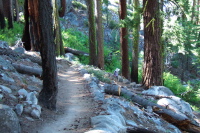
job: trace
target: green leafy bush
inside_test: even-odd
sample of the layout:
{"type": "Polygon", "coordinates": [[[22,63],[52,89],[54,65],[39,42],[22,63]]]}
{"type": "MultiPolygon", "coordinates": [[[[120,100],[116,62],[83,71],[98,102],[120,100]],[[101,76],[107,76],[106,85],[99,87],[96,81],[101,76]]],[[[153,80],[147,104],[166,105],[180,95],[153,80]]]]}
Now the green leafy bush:
{"type": "Polygon", "coordinates": [[[73,8],[74,7],[79,9],[86,10],[87,8],[88,7],[80,2],[76,1],[72,1],[73,8]]]}
{"type": "Polygon", "coordinates": [[[14,22],[13,24],[14,28],[12,29],[8,29],[6,28],[2,30],[0,30],[0,40],[2,40],[8,42],[8,44],[12,46],[16,44],[14,43],[20,38],[21,38],[23,31],[23,24],[21,23],[14,22]]]}

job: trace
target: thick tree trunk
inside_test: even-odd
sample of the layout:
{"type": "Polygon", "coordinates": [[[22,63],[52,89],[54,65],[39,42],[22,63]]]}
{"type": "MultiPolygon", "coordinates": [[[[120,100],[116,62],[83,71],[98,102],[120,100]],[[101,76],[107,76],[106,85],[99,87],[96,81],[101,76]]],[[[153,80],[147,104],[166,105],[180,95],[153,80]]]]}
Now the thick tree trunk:
{"type": "Polygon", "coordinates": [[[82,51],[81,51],[67,47],[64,48],[65,53],[71,53],[75,55],[82,56],[82,55],[85,56],[89,56],[89,54],[82,51]]]}
{"type": "Polygon", "coordinates": [[[170,123],[171,123],[176,126],[180,129],[184,131],[194,132],[195,133],[199,133],[200,131],[200,127],[195,123],[191,121],[186,117],[182,115],[176,113],[157,104],[150,101],[151,100],[144,99],[144,98],[139,96],[135,94],[130,91],[123,88],[119,88],[119,86],[115,85],[108,85],[105,89],[105,93],[108,94],[116,95],[117,96],[125,96],[133,102],[135,102],[142,106],[146,108],[147,106],[151,106],[152,107],[154,112],[162,117],[162,118],[170,123]]]}
{"type": "MultiPolygon", "coordinates": [[[[122,63],[122,76],[123,76],[128,79],[129,79],[129,64],[128,49],[128,35],[127,28],[125,27],[121,27],[120,30],[120,35],[121,33],[120,38],[121,49],[122,63]]],[[[126,4],[126,0],[119,0],[120,2],[120,19],[123,20],[126,18],[127,13],[126,4]]]]}
{"type": "Polygon", "coordinates": [[[89,52],[90,50],[89,55],[89,64],[95,66],[97,66],[97,56],[96,41],[96,31],[95,22],[94,7],[94,2],[93,0],[89,0],[87,1],[88,9],[88,15],[89,19],[88,17],[89,23],[89,52]]]}
{"type": "Polygon", "coordinates": [[[30,33],[29,35],[29,17],[28,4],[28,0],[25,0],[24,3],[24,18],[25,22],[24,27],[22,38],[22,41],[26,50],[31,50],[30,33]]]}
{"type": "Polygon", "coordinates": [[[144,9],[144,13],[143,17],[144,21],[144,58],[143,75],[143,79],[142,84],[147,88],[151,88],[149,87],[156,85],[161,86],[163,85],[163,81],[162,58],[162,53],[161,36],[160,25],[159,6],[159,1],[157,0],[152,1],[144,0],[143,3],[144,9]]]}
{"type": "Polygon", "coordinates": [[[103,36],[103,32],[102,17],[102,0],[96,0],[97,6],[97,36],[98,52],[98,66],[100,69],[104,69],[104,50],[103,43],[104,41],[103,36]]]}
{"type": "Polygon", "coordinates": [[[43,0],[39,0],[39,26],[40,48],[41,46],[40,50],[42,59],[43,79],[43,88],[39,95],[39,103],[43,106],[51,110],[56,110],[57,95],[58,89],[57,69],[56,62],[55,45],[54,41],[53,28],[53,19],[52,15],[53,11],[52,2],[50,1],[43,0]]]}
{"type": "Polygon", "coordinates": [[[3,2],[4,1],[0,0],[0,29],[4,29],[6,25],[4,15],[3,2]]]}
{"type": "Polygon", "coordinates": [[[42,69],[40,68],[35,68],[28,66],[23,65],[19,64],[21,65],[14,63],[12,63],[13,67],[20,73],[31,75],[36,75],[34,76],[41,77],[42,75],[42,69]]]}
{"type": "Polygon", "coordinates": [[[131,81],[138,83],[138,64],[139,52],[138,54],[139,50],[138,52],[139,42],[139,38],[140,22],[140,15],[139,6],[140,8],[139,4],[139,0],[135,0],[134,3],[135,14],[134,17],[135,24],[133,30],[133,44],[132,59],[131,74],[131,81]]]}

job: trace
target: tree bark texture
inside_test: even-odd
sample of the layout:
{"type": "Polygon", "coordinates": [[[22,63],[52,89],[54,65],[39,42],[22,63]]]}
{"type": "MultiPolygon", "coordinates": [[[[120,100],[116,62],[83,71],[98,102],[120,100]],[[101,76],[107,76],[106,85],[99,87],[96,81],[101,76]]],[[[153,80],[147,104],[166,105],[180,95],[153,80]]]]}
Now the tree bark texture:
{"type": "Polygon", "coordinates": [[[96,0],[97,6],[97,36],[98,52],[98,66],[100,69],[104,69],[104,49],[103,44],[104,40],[103,35],[104,32],[103,31],[102,16],[102,0],[96,0]]]}
{"type": "Polygon", "coordinates": [[[30,33],[29,35],[29,17],[28,4],[28,0],[25,0],[24,3],[24,18],[25,22],[24,27],[22,38],[22,41],[26,50],[31,50],[30,33]]]}
{"type": "Polygon", "coordinates": [[[61,2],[61,9],[57,9],[59,10],[59,17],[64,17],[66,9],[66,0],[60,0],[61,2]]]}
{"type": "Polygon", "coordinates": [[[58,88],[57,69],[56,62],[55,45],[53,31],[53,19],[52,15],[53,11],[52,2],[50,1],[42,0],[37,1],[39,2],[39,33],[40,51],[42,59],[43,79],[43,88],[39,95],[39,103],[43,106],[51,110],[56,110],[56,105],[58,88]]]}
{"type": "MultiPolygon", "coordinates": [[[[63,55],[64,57],[64,50],[62,38],[60,24],[59,15],[58,11],[57,0],[53,0],[53,12],[54,22],[53,20],[54,24],[53,22],[54,28],[54,35],[56,47],[56,54],[57,56],[59,55],[63,55]]],[[[63,0],[65,1],[67,0],[63,0]]]]}
{"type": "Polygon", "coordinates": [[[87,3],[88,7],[89,27],[89,64],[95,66],[97,66],[97,55],[96,40],[96,29],[95,22],[94,7],[94,0],[88,0],[87,3]]]}
{"type": "Polygon", "coordinates": [[[6,25],[4,15],[3,2],[3,0],[0,0],[0,28],[3,29],[4,29],[6,25]]]}
{"type": "Polygon", "coordinates": [[[13,28],[13,11],[12,4],[12,0],[3,0],[4,15],[6,18],[7,16],[8,22],[8,26],[9,30],[11,28],[13,28]]]}
{"type": "Polygon", "coordinates": [[[143,79],[142,83],[144,87],[149,88],[154,85],[161,86],[163,85],[163,81],[162,58],[162,49],[161,40],[160,25],[159,6],[159,1],[157,0],[152,1],[146,0],[144,0],[143,3],[144,9],[144,13],[143,17],[144,21],[144,58],[143,75],[143,79]]]}
{"type": "Polygon", "coordinates": [[[14,13],[13,19],[14,17],[14,21],[18,22],[19,20],[19,7],[18,0],[13,0],[14,9],[13,7],[14,11],[14,12],[13,15],[14,13]]]}
{"type": "Polygon", "coordinates": [[[30,20],[29,26],[29,30],[31,45],[31,50],[34,51],[38,51],[40,50],[39,41],[39,33],[40,35],[39,30],[39,14],[38,10],[39,6],[38,3],[39,5],[39,0],[28,0],[28,8],[30,20]]]}
{"type": "MultiPolygon", "coordinates": [[[[129,64],[128,49],[128,32],[126,27],[121,27],[120,30],[120,39],[121,49],[122,65],[122,76],[123,76],[128,79],[129,79],[129,64]]],[[[120,4],[120,19],[123,20],[126,18],[127,12],[126,4],[126,0],[119,0],[120,4]]]]}
{"type": "Polygon", "coordinates": [[[134,3],[134,8],[135,12],[134,19],[135,24],[133,28],[133,44],[132,59],[131,74],[131,81],[138,83],[138,61],[139,53],[138,49],[139,45],[139,39],[140,23],[140,15],[139,6],[140,8],[139,4],[139,0],[135,0],[134,3]]]}
{"type": "Polygon", "coordinates": [[[107,85],[107,86],[105,89],[105,93],[108,94],[119,96],[123,96],[132,101],[133,102],[135,102],[142,106],[146,108],[147,106],[151,106],[153,108],[153,112],[154,112],[170,123],[171,123],[176,126],[180,129],[184,131],[190,131],[188,132],[198,133],[200,132],[200,128],[198,124],[195,123],[197,122],[190,121],[189,118],[174,112],[175,111],[172,111],[155,103],[151,102],[151,101],[139,96],[128,90],[123,88],[119,88],[119,86],[117,85],[107,85]]]}

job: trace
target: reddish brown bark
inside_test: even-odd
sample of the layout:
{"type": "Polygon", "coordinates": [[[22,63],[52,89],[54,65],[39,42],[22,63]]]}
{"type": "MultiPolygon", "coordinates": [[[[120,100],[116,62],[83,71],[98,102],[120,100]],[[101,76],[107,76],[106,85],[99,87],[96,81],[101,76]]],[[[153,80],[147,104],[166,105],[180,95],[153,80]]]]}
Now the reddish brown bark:
{"type": "MultiPolygon", "coordinates": [[[[128,36],[127,38],[128,34],[127,29],[126,27],[122,27],[121,29],[120,27],[120,40],[121,48],[122,64],[122,76],[126,77],[125,78],[129,79],[129,64],[128,49],[128,36]]],[[[126,4],[126,0],[120,0],[120,19],[123,20],[126,18],[127,12],[126,4]]]]}
{"type": "Polygon", "coordinates": [[[146,88],[150,88],[151,86],[158,85],[163,85],[163,80],[162,75],[163,77],[162,62],[162,54],[161,35],[160,26],[159,7],[159,1],[157,0],[152,1],[144,0],[143,3],[144,8],[145,6],[143,18],[144,20],[144,58],[143,75],[143,79],[142,83],[146,88]]]}

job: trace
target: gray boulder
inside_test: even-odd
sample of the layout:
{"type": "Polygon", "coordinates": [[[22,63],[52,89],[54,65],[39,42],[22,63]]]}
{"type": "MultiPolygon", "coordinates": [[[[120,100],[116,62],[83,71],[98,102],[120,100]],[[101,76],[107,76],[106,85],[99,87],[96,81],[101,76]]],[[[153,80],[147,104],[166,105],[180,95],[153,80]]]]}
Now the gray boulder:
{"type": "Polygon", "coordinates": [[[10,71],[15,72],[16,70],[15,69],[10,62],[6,60],[1,57],[0,58],[0,68],[6,71],[10,71]]]}
{"type": "Polygon", "coordinates": [[[37,97],[36,97],[34,92],[31,92],[27,94],[27,96],[26,101],[30,101],[31,104],[38,104],[38,100],[37,97]]]}
{"type": "Polygon", "coordinates": [[[19,120],[15,112],[9,107],[4,105],[0,105],[0,129],[1,127],[0,132],[3,133],[21,133],[21,126],[20,128],[19,120]]]}
{"type": "Polygon", "coordinates": [[[146,90],[141,93],[153,95],[166,96],[173,96],[174,95],[172,91],[168,88],[163,86],[153,86],[147,90],[146,90]]]}
{"type": "Polygon", "coordinates": [[[20,117],[23,111],[23,105],[21,104],[17,104],[15,107],[15,111],[20,117]]]}
{"type": "Polygon", "coordinates": [[[9,46],[7,42],[3,41],[0,40],[0,48],[9,49],[9,46]]]}
{"type": "Polygon", "coordinates": [[[14,83],[15,81],[11,78],[9,78],[6,74],[2,73],[1,72],[0,77],[4,82],[9,83],[14,83]]]}
{"type": "Polygon", "coordinates": [[[14,51],[18,53],[23,54],[25,53],[25,49],[22,47],[18,47],[14,48],[14,51]]]}
{"type": "Polygon", "coordinates": [[[7,93],[8,94],[12,93],[12,90],[9,88],[5,86],[1,85],[0,86],[0,91],[1,89],[3,93],[7,93]]]}

